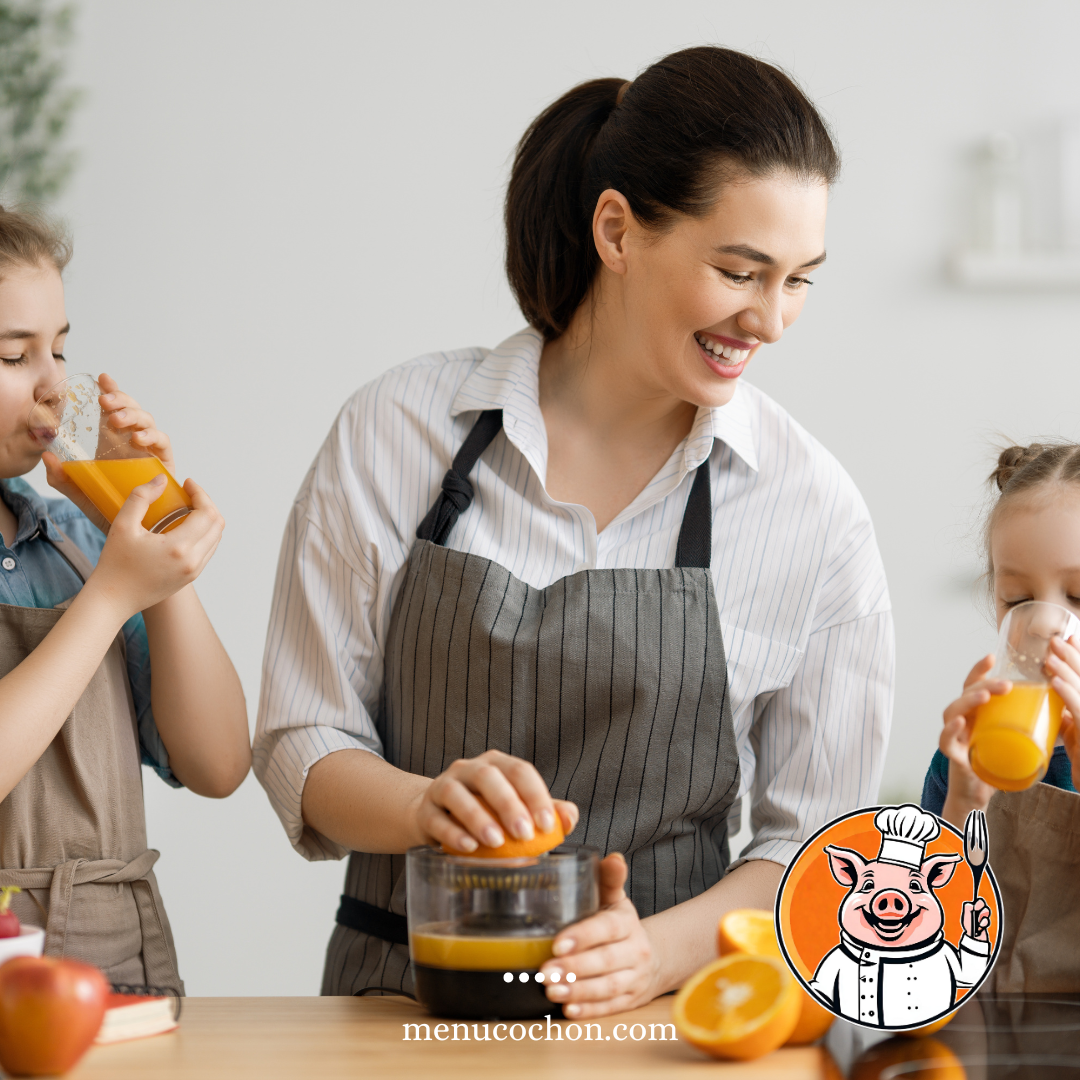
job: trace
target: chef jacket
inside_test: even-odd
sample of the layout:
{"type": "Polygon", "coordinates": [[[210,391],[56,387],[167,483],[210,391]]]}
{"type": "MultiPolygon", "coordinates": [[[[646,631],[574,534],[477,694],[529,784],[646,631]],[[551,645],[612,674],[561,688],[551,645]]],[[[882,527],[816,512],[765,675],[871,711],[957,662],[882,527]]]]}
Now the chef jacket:
{"type": "Polygon", "coordinates": [[[930,941],[908,949],[876,949],[857,941],[841,930],[841,944],[829,952],[821,962],[810,985],[812,989],[846,1017],[865,1025],[895,1027],[924,1024],[948,1011],[954,1005],[956,987],[972,987],[983,975],[989,962],[990,944],[962,934],[958,950],[940,932],[930,941]]]}

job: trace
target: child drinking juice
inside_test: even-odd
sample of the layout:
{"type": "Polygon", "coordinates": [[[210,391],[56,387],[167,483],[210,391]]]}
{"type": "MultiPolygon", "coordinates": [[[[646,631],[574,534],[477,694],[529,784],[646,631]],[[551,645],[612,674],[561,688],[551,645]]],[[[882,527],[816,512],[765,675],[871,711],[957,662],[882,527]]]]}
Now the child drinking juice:
{"type": "MultiPolygon", "coordinates": [[[[995,657],[983,657],[968,674],[962,695],[946,708],[940,742],[924,784],[922,804],[962,829],[969,810],[986,810],[990,841],[990,862],[1002,889],[1003,928],[1001,947],[992,977],[997,992],[1080,992],[1080,907],[1073,898],[1080,869],[1080,688],[1080,635],[1067,639],[1053,636],[1045,668],[1055,709],[1061,709],[1060,735],[1042,780],[1022,790],[997,790],[974,773],[968,760],[972,730],[979,708],[1010,692],[1014,684],[989,677],[995,657]]],[[[1006,448],[989,480],[999,492],[988,517],[985,535],[989,580],[999,626],[1011,608],[1030,600],[1045,601],[1080,614],[1080,445],[1059,443],[1006,448]]]]}
{"type": "MultiPolygon", "coordinates": [[[[39,216],[0,210],[0,729],[0,887],[17,886],[12,905],[21,922],[46,927],[45,952],[95,963],[113,983],[155,985],[183,991],[170,928],[152,868],[158,853],[147,849],[140,763],[150,764],[166,782],[211,797],[226,797],[242,782],[250,763],[246,709],[239,680],[191,586],[220,542],[224,521],[202,489],[189,480],[185,485],[194,510],[167,534],[151,535],[140,522],[166,485],[164,475],[134,488],[110,526],[67,478],[53,454],[44,454],[49,484],[68,498],[43,499],[21,477],[43,457],[25,422],[35,399],[67,376],[63,351],[68,330],[61,273],[71,253],[64,237],[39,216]]],[[[110,425],[174,470],[169,438],[155,428],[153,418],[103,374],[101,404],[110,425]]]]}

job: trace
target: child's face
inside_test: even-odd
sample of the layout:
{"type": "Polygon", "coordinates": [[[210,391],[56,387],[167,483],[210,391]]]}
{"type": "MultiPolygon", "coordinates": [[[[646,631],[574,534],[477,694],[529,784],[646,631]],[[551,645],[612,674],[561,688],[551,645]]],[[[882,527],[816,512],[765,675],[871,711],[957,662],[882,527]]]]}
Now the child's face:
{"type": "Polygon", "coordinates": [[[0,477],[15,477],[30,471],[40,459],[42,450],[30,436],[25,419],[38,396],[66,377],[63,348],[69,328],[65,311],[63,285],[59,273],[51,266],[16,266],[4,270],[0,276],[0,477]]]}
{"type": "Polygon", "coordinates": [[[1080,486],[1072,484],[1038,490],[1010,505],[995,523],[990,540],[997,622],[999,626],[1010,607],[1025,600],[1037,600],[1055,603],[1080,614],[1080,486]]]}

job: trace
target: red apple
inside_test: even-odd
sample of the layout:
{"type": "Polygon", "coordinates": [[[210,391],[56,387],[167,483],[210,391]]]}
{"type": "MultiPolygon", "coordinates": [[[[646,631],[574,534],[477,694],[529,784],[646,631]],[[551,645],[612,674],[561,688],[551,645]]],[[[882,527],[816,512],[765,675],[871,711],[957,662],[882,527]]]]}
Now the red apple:
{"type": "Polygon", "coordinates": [[[8,1074],[31,1076],[54,1075],[68,1071],[90,1046],[102,1023],[110,987],[103,974],[96,968],[80,962],[49,957],[15,957],[0,966],[0,1067],[8,1074]]]}

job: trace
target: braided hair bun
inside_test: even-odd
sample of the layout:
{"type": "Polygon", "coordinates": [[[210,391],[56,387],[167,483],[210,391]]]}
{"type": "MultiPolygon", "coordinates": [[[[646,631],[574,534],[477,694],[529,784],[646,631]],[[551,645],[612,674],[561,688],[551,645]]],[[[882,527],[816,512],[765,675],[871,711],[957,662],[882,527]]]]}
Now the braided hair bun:
{"type": "Polygon", "coordinates": [[[1012,478],[1018,473],[1041,457],[1045,451],[1058,449],[1050,444],[1034,443],[1025,447],[1014,445],[1006,447],[999,455],[997,465],[988,478],[988,483],[995,485],[999,492],[1003,492],[1012,478]]]}

